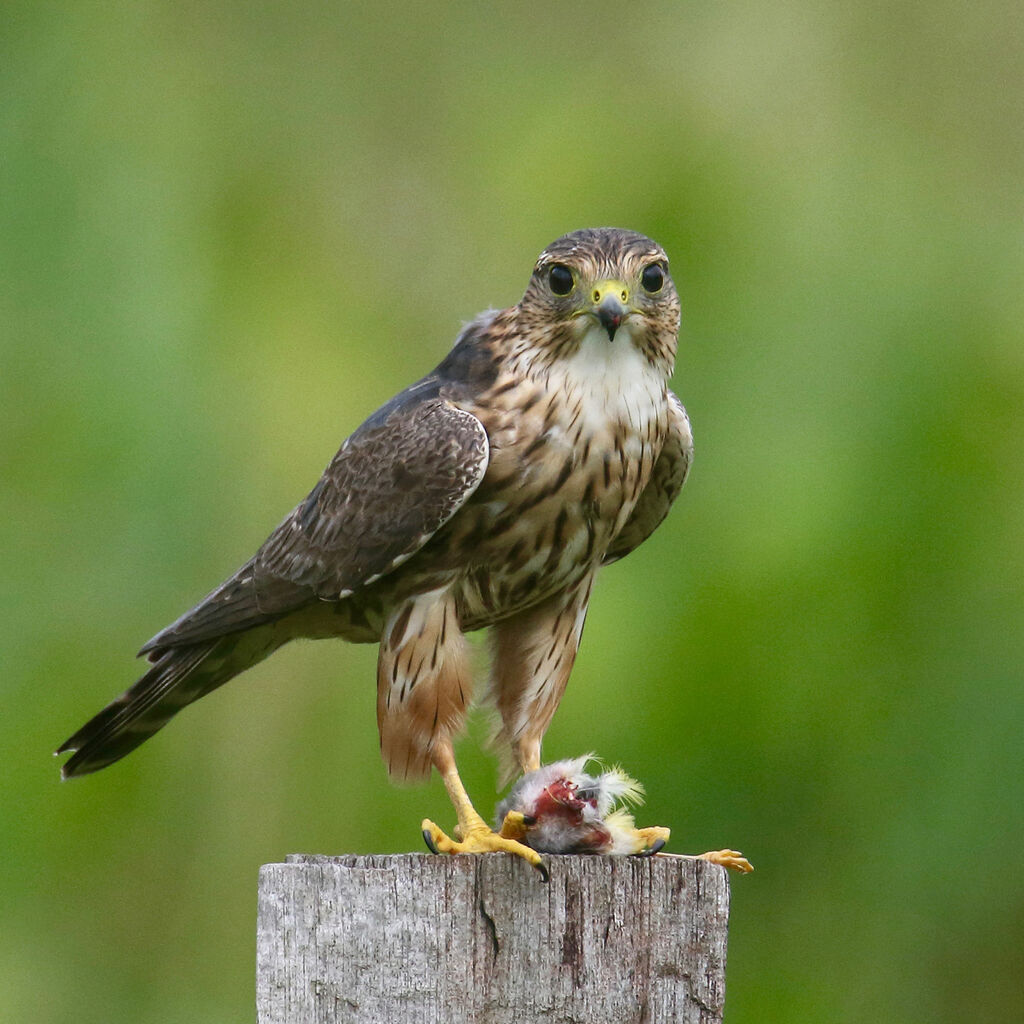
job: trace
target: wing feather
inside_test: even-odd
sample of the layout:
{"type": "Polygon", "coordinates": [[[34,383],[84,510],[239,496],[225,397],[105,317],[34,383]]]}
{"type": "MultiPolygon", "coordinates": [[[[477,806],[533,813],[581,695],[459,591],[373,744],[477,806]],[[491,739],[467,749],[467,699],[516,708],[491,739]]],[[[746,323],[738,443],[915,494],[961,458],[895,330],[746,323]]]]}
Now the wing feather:
{"type": "Polygon", "coordinates": [[[309,495],[280,524],[248,563],[195,607],[148,642],[140,653],[155,652],[174,644],[193,643],[274,620],[316,600],[337,601],[384,576],[414,555],[462,506],[482,480],[490,457],[486,430],[476,417],[454,406],[440,394],[440,381],[428,377],[395,398],[362,425],[343,445],[309,495]]]}
{"type": "Polygon", "coordinates": [[[319,599],[336,600],[392,571],[415,554],[457,511],[480,483],[489,459],[487,434],[478,418],[437,397],[394,411],[379,425],[353,435],[342,448],[315,489],[275,531],[254,558],[257,581],[268,576],[310,588],[319,599]]]}

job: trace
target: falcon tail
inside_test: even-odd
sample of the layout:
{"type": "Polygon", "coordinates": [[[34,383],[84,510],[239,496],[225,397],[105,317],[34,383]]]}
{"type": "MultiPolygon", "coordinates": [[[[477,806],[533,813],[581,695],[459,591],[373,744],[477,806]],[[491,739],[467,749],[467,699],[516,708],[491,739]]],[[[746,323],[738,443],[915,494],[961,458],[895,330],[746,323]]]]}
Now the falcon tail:
{"type": "Polygon", "coordinates": [[[75,752],[60,770],[64,779],[95,772],[121,759],[159,730],[180,710],[218,687],[271,652],[275,645],[269,644],[255,650],[251,644],[241,645],[234,636],[201,643],[169,647],[151,654],[152,666],[136,683],[96,715],[60,746],[56,753],[75,752]]]}

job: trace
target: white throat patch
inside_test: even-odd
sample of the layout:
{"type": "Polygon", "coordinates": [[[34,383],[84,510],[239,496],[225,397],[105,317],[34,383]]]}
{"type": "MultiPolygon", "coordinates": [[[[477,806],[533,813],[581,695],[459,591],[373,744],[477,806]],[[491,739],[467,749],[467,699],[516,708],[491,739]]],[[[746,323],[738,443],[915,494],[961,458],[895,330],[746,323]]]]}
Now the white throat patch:
{"type": "Polygon", "coordinates": [[[631,421],[638,429],[657,416],[664,403],[665,382],[658,371],[633,344],[630,325],[626,322],[617,330],[614,341],[610,341],[604,328],[596,323],[583,334],[579,350],[569,358],[558,362],[552,374],[562,374],[567,390],[579,390],[585,395],[585,417],[606,423],[609,419],[631,421]]]}

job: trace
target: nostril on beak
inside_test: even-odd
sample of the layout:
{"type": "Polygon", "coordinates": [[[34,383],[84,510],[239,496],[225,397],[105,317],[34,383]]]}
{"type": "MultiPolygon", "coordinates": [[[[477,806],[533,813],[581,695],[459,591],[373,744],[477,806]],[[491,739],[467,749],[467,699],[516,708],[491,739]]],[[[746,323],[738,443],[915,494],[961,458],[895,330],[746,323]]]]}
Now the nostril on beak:
{"type": "Polygon", "coordinates": [[[615,334],[627,312],[626,307],[613,295],[606,295],[598,307],[597,312],[598,319],[608,334],[610,341],[614,341],[615,334]]]}

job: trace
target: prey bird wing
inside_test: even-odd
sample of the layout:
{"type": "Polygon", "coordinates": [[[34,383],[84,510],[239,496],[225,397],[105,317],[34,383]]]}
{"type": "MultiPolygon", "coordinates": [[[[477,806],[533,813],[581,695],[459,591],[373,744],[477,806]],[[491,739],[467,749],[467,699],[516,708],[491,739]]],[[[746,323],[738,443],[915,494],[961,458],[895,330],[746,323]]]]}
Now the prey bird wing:
{"type": "Polygon", "coordinates": [[[283,520],[250,561],[200,603],[149,641],[140,653],[154,652],[168,647],[199,642],[261,625],[294,611],[315,600],[338,601],[395,569],[415,554],[458,511],[482,480],[490,456],[487,435],[478,418],[450,404],[441,393],[442,380],[432,375],[398,395],[363,424],[342,446],[311,493],[283,520]]]}
{"type": "Polygon", "coordinates": [[[663,521],[680,492],[689,472],[693,456],[693,440],[688,416],[679,398],[668,390],[669,429],[665,443],[655,464],[650,478],[629,518],[611,544],[602,563],[608,564],[626,556],[649,537],[663,521]]]}

